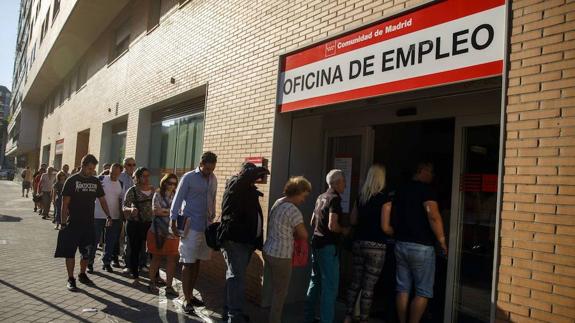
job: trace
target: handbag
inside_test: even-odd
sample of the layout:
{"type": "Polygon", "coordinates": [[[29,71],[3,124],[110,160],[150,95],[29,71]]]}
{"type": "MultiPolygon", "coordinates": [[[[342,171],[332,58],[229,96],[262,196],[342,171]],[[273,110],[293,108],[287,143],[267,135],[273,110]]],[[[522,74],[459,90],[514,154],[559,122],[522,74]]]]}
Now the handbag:
{"type": "Polygon", "coordinates": [[[292,267],[304,267],[307,265],[309,254],[309,246],[307,241],[302,239],[295,239],[294,242],[292,258],[292,267]]]}
{"type": "Polygon", "coordinates": [[[215,222],[213,223],[208,225],[205,231],[206,244],[212,249],[218,252],[221,248],[220,230],[221,222],[215,222]]]}

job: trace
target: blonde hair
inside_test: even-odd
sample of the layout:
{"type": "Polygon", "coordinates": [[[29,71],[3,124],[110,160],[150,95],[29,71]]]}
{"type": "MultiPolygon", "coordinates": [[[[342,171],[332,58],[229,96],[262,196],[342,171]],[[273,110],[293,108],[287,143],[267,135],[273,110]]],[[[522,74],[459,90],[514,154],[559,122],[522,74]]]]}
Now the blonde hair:
{"type": "Polygon", "coordinates": [[[372,197],[381,191],[385,188],[386,176],[386,170],[383,165],[373,164],[369,169],[366,178],[365,182],[361,190],[359,200],[362,205],[366,204],[372,197]]]}
{"type": "Polygon", "coordinates": [[[311,192],[311,184],[305,177],[301,176],[297,176],[295,177],[291,177],[287,182],[284,187],[284,192],[285,196],[290,197],[296,196],[302,193],[307,192],[311,192]]]}

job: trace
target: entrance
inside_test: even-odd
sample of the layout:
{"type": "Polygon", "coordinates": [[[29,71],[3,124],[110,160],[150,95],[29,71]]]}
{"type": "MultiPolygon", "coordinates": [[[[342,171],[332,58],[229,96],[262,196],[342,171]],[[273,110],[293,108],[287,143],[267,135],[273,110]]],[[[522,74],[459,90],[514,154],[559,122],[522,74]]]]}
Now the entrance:
{"type": "MultiPolygon", "coordinates": [[[[387,187],[392,190],[410,177],[416,163],[420,160],[429,160],[435,164],[435,179],[433,187],[437,194],[449,249],[449,256],[436,258],[435,295],[424,317],[425,322],[489,322],[492,294],[495,231],[499,152],[499,131],[501,88],[500,79],[490,79],[352,102],[315,110],[296,112],[279,119],[282,127],[289,127],[291,136],[288,146],[280,140],[274,155],[289,159],[288,171],[276,173],[286,177],[300,175],[306,176],[312,183],[312,196],[317,196],[326,189],[325,176],[330,169],[335,167],[349,170],[349,187],[344,199],[353,206],[371,163],[381,163],[387,167],[387,187]]],[[[396,322],[395,295],[395,261],[392,247],[388,247],[386,263],[375,290],[371,316],[377,321],[396,322]]],[[[340,255],[340,300],[345,300],[344,294],[351,278],[351,244],[348,240],[340,255]]],[[[313,210],[315,199],[311,197],[301,208],[306,224],[313,210]]],[[[292,276],[293,285],[307,286],[310,276],[308,272],[292,276]]],[[[290,291],[291,299],[302,300],[305,296],[305,290],[290,291]]],[[[279,180],[272,180],[273,192],[279,196],[283,183],[279,180]]],[[[282,161],[274,157],[276,165],[282,161]]]]}
{"type": "MultiPolygon", "coordinates": [[[[326,168],[346,168],[350,173],[350,188],[342,197],[342,201],[354,201],[363,179],[365,152],[363,148],[366,138],[373,137],[372,161],[387,166],[387,188],[393,190],[411,178],[414,169],[419,161],[430,161],[434,164],[435,176],[432,186],[437,195],[441,214],[444,222],[446,237],[449,242],[449,256],[445,257],[437,253],[434,295],[423,318],[423,322],[489,322],[491,305],[492,272],[494,255],[495,223],[499,148],[499,128],[497,115],[483,115],[385,124],[372,127],[370,131],[350,130],[328,134],[326,149],[326,168]]],[[[385,265],[375,290],[372,317],[391,322],[397,322],[395,306],[395,261],[393,249],[394,244],[392,240],[388,246],[385,265]]],[[[341,254],[341,271],[340,296],[344,296],[351,277],[351,252],[343,250],[341,254]]]]}
{"type": "Polygon", "coordinates": [[[89,144],[90,130],[88,129],[77,133],[76,151],[75,162],[75,167],[77,167],[81,165],[81,161],[82,157],[88,154],[89,146],[89,144]]]}

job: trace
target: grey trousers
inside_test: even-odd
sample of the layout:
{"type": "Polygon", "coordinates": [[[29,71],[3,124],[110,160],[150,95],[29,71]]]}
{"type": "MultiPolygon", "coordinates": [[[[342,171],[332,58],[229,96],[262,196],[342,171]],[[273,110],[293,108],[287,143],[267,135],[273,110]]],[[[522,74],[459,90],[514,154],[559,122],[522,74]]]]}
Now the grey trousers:
{"type": "Polygon", "coordinates": [[[269,269],[272,286],[272,298],[269,319],[269,323],[280,323],[282,319],[283,308],[289,288],[292,269],[292,258],[279,258],[268,255],[264,253],[265,266],[269,269]]]}

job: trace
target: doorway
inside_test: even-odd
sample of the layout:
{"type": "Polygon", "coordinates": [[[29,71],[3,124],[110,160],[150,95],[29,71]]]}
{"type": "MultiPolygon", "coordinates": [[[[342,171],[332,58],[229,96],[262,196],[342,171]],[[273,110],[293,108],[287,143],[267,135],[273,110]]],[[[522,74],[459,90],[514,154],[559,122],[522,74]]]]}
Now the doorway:
{"type": "Polygon", "coordinates": [[[75,167],[77,167],[81,165],[81,160],[84,156],[88,154],[89,149],[89,145],[90,129],[88,129],[77,133],[76,151],[75,162],[75,167]]]}
{"type": "MultiPolygon", "coordinates": [[[[366,170],[371,162],[385,165],[387,172],[386,186],[392,191],[406,181],[410,180],[418,161],[431,161],[434,165],[435,177],[432,186],[436,193],[450,250],[448,258],[437,252],[434,292],[434,297],[429,303],[422,322],[489,322],[495,231],[498,162],[499,156],[499,126],[495,115],[483,116],[469,116],[374,125],[370,130],[337,132],[326,137],[326,167],[347,168],[350,173],[350,189],[347,199],[355,201],[366,170]],[[371,156],[365,157],[365,141],[372,143],[371,156]],[[367,168],[364,162],[367,158],[367,168]]],[[[397,322],[395,303],[395,272],[394,241],[389,242],[385,265],[375,290],[371,317],[388,322],[397,322]]],[[[346,241],[343,246],[340,268],[340,297],[344,296],[351,277],[351,241],[346,241]]]]}
{"type": "Polygon", "coordinates": [[[497,206],[499,148],[500,127],[495,117],[484,120],[459,120],[456,129],[456,147],[460,147],[460,152],[456,157],[455,168],[457,176],[454,180],[456,189],[453,193],[455,215],[451,225],[449,268],[449,274],[447,300],[451,306],[446,306],[446,320],[464,322],[489,322],[490,318],[493,275],[493,265],[496,233],[495,229],[497,206]]]}
{"type": "MultiPolygon", "coordinates": [[[[389,190],[393,191],[405,182],[411,179],[414,169],[419,161],[431,161],[434,165],[435,177],[432,186],[438,197],[438,202],[443,219],[447,235],[451,215],[452,173],[454,150],[455,126],[455,118],[407,122],[375,126],[373,162],[385,165],[387,173],[386,185],[389,190]]],[[[395,269],[394,242],[390,241],[387,251],[385,265],[376,288],[374,297],[373,316],[383,319],[387,322],[393,322],[397,321],[395,307],[395,269]]],[[[434,297],[429,304],[423,322],[442,322],[444,315],[447,268],[447,259],[438,254],[436,261],[436,267],[434,291],[434,297]]]]}

